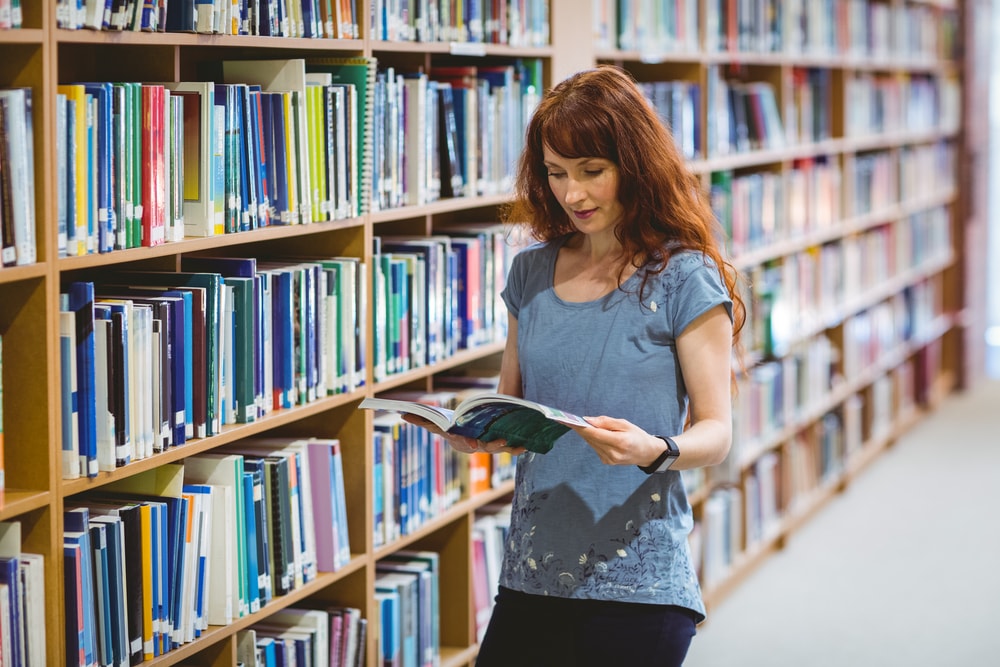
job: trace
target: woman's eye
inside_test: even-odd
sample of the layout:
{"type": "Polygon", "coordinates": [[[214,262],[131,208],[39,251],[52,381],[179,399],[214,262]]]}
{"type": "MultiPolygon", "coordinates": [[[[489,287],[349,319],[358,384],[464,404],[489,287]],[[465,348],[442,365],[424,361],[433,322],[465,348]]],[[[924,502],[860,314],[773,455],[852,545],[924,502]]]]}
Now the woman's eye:
{"type": "Polygon", "coordinates": [[[554,178],[559,178],[565,176],[565,173],[549,172],[547,177],[554,178]]]}
{"type": "Polygon", "coordinates": [[[589,176],[598,176],[602,174],[604,170],[602,169],[589,169],[584,172],[589,176]]]}

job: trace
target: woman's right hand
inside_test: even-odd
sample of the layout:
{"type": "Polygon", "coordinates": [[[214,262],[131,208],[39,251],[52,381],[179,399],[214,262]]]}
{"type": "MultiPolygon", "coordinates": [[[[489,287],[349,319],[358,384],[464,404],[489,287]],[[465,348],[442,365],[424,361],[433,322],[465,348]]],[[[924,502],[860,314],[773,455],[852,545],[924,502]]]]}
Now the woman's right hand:
{"type": "Polygon", "coordinates": [[[451,447],[457,451],[465,453],[485,452],[491,454],[501,452],[506,452],[516,455],[523,453],[525,448],[509,448],[505,440],[497,440],[485,442],[472,438],[448,433],[441,430],[433,423],[418,416],[405,413],[402,417],[404,421],[426,429],[431,432],[442,437],[451,447]]]}

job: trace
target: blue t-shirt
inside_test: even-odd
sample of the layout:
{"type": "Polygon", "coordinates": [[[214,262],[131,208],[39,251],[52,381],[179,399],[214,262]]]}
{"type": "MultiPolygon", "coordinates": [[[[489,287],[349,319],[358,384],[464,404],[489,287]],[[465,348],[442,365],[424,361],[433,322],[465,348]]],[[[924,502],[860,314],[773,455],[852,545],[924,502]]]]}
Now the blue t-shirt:
{"type": "MultiPolygon", "coordinates": [[[[518,352],[524,397],[580,415],[625,418],[652,434],[675,435],[682,431],[687,411],[686,393],[674,340],[695,318],[721,303],[731,314],[731,300],[712,261],[700,253],[685,250],[674,254],[661,274],[649,276],[640,305],[637,293],[643,270],[635,272],[620,289],[591,302],[566,302],[554,294],[553,281],[556,256],[567,237],[527,248],[515,257],[502,297],[517,320],[518,352]]],[[[704,616],[705,610],[687,541],[693,519],[679,471],[647,475],[634,466],[605,466],[590,446],[571,430],[545,455],[526,453],[518,458],[511,525],[499,584],[529,594],[684,606],[704,616]]]]}

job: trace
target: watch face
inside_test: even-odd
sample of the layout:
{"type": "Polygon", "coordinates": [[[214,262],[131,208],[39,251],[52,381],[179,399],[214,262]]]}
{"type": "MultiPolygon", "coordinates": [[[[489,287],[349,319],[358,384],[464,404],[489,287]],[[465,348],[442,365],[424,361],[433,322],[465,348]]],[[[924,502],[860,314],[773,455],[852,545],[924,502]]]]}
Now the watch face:
{"type": "Polygon", "coordinates": [[[656,470],[656,472],[663,472],[670,469],[677,457],[668,452],[666,457],[656,470]]]}

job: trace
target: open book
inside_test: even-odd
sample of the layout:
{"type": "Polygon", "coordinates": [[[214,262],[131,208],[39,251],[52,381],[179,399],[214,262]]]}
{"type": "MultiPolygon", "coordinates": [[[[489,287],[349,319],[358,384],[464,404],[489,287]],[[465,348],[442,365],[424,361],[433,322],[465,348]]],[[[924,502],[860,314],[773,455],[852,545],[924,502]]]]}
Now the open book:
{"type": "Polygon", "coordinates": [[[360,404],[360,408],[412,414],[423,418],[435,424],[443,431],[480,440],[486,442],[503,439],[512,447],[522,447],[535,453],[546,453],[551,449],[555,441],[569,430],[569,426],[588,426],[587,422],[578,416],[531,401],[502,394],[486,393],[473,396],[461,402],[454,410],[412,401],[392,399],[366,398],[360,404]]]}

